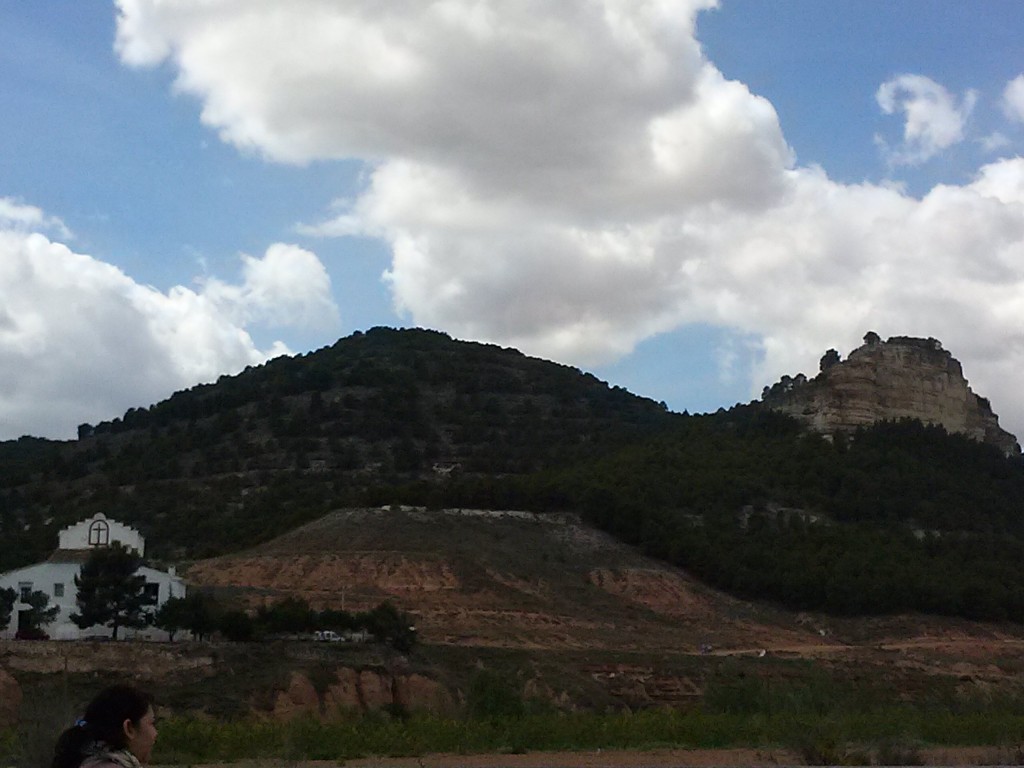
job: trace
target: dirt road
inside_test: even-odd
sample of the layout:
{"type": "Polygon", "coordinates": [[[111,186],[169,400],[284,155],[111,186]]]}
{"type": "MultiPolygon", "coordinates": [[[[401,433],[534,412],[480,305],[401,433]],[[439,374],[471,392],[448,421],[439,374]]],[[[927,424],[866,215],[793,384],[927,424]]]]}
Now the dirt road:
{"type": "MultiPolygon", "coordinates": [[[[477,755],[437,754],[404,758],[366,758],[339,763],[333,761],[245,763],[246,768],[337,768],[342,765],[346,768],[710,768],[715,765],[724,768],[777,768],[804,764],[799,755],[783,749],[738,749],[704,750],[663,749],[648,751],[604,750],[577,752],[534,752],[521,754],[477,755]]],[[[923,748],[917,752],[924,766],[984,766],[1021,764],[1022,755],[1014,748],[978,747],[943,748],[923,748]]],[[[198,766],[194,768],[241,768],[242,763],[198,766]]]]}

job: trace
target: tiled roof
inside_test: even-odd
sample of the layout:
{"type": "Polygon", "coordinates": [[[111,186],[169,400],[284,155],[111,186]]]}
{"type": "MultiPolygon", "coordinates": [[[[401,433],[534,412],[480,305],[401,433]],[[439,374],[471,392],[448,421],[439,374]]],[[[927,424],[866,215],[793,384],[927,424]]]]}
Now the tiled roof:
{"type": "Polygon", "coordinates": [[[45,562],[50,563],[76,563],[81,564],[87,561],[93,550],[89,549],[63,550],[58,549],[52,553],[45,562]]]}

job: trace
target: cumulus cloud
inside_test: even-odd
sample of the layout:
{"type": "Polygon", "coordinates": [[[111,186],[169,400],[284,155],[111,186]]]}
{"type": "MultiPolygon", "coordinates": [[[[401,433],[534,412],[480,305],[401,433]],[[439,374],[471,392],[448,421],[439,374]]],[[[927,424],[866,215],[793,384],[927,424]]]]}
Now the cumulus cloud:
{"type": "Polygon", "coordinates": [[[243,282],[238,286],[215,278],[203,281],[203,294],[224,316],[241,325],[257,322],[265,322],[276,325],[325,329],[335,327],[339,320],[337,308],[331,297],[331,283],[326,269],[314,253],[294,245],[279,243],[271,245],[262,258],[242,254],[243,282]]]}
{"type": "MultiPolygon", "coordinates": [[[[389,242],[393,259],[387,274],[396,306],[415,321],[467,337],[515,345],[530,353],[588,366],[621,357],[643,338],[692,322],[710,323],[759,340],[752,393],[784,373],[813,372],[826,348],[852,349],[865,331],[940,337],[1011,427],[1024,431],[1024,408],[1011,371],[1024,368],[1024,160],[1003,160],[986,167],[966,186],[939,186],[919,200],[892,186],[837,184],[822,169],[798,165],[769,102],[724,76],[703,56],[695,35],[695,18],[712,0],[525,0],[440,0],[430,3],[219,0],[119,0],[118,48],[124,61],[142,67],[168,62],[177,71],[176,88],[201,100],[203,121],[237,147],[285,163],[353,157],[366,162],[366,185],[337,215],[304,228],[325,235],[371,235],[389,242]]],[[[928,78],[906,74],[883,85],[876,95],[884,112],[905,116],[903,140],[893,151],[894,162],[919,163],[961,140],[976,97],[972,91],[957,99],[928,78]]]]}
{"type": "Polygon", "coordinates": [[[891,79],[880,86],[876,94],[876,100],[883,112],[889,115],[900,113],[905,117],[902,143],[895,148],[889,148],[883,138],[878,140],[886,149],[891,163],[895,165],[916,165],[924,162],[964,139],[964,128],[976,102],[977,94],[972,90],[967,91],[958,104],[957,99],[942,86],[929,78],[913,74],[903,74],[891,79]]]}
{"type": "Polygon", "coordinates": [[[1023,74],[1008,82],[1004,90],[1002,102],[1004,111],[1008,118],[1017,122],[1024,123],[1024,74],[1023,74]]]}
{"type": "Polygon", "coordinates": [[[27,231],[55,232],[67,240],[72,237],[71,232],[59,218],[46,215],[40,208],[22,203],[10,197],[0,197],[0,228],[27,231]]]}
{"type": "Polygon", "coordinates": [[[802,174],[791,201],[765,216],[732,218],[720,224],[726,236],[708,241],[707,250],[725,258],[732,270],[718,272],[700,294],[717,299],[732,298],[716,321],[760,336],[763,354],[754,381],[769,384],[783,373],[816,373],[818,356],[829,346],[845,351],[859,345],[862,333],[871,328],[885,335],[935,336],[962,361],[976,391],[991,398],[1004,423],[1021,434],[1024,412],[1012,371],[1024,364],[1024,332],[1018,319],[1024,311],[1024,160],[1014,159],[987,165],[970,185],[937,187],[919,201],[895,191],[869,185],[839,186],[822,176],[802,174]]]}
{"type": "MultiPolygon", "coordinates": [[[[165,293],[137,283],[119,269],[42,235],[0,221],[0,368],[5,372],[0,382],[0,440],[27,434],[65,439],[78,423],[112,418],[127,409],[165,398],[177,389],[208,381],[288,351],[279,341],[266,349],[257,348],[244,325],[254,317],[268,315],[279,322],[304,320],[303,295],[311,306],[324,305],[323,271],[314,255],[293,246],[274,244],[261,259],[246,257],[244,283],[238,287],[211,280],[198,291],[179,286],[165,293]],[[286,277],[275,286],[278,276],[313,274],[298,287],[286,277]]],[[[28,217],[30,223],[48,220],[41,212],[28,217]]],[[[21,205],[20,212],[39,210],[21,205]]]]}

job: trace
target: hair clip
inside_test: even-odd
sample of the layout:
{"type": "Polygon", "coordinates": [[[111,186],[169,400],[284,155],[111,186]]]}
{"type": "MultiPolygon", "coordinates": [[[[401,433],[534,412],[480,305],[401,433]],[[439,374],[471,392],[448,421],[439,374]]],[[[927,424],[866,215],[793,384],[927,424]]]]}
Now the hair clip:
{"type": "Polygon", "coordinates": [[[83,728],[87,727],[87,721],[84,719],[79,719],[75,722],[74,727],[83,728]]]}

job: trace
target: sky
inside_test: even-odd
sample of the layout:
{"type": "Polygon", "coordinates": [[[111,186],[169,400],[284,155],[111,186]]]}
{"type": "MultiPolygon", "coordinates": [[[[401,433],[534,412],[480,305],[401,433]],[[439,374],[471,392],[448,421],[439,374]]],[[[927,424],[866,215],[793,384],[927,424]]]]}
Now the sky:
{"type": "Polygon", "coordinates": [[[575,366],[680,411],[705,412],[753,399],[783,374],[815,374],[825,349],[849,353],[867,332],[937,338],[961,363],[974,391],[989,398],[1004,427],[1024,437],[1024,158],[1024,18],[1017,0],[720,0],[48,0],[0,0],[0,437],[74,438],[78,424],[104,421],[280,354],[305,353],[372,326],[426,327],[575,366]]]}

